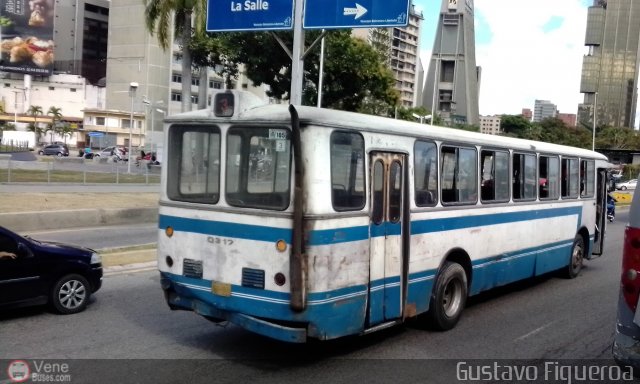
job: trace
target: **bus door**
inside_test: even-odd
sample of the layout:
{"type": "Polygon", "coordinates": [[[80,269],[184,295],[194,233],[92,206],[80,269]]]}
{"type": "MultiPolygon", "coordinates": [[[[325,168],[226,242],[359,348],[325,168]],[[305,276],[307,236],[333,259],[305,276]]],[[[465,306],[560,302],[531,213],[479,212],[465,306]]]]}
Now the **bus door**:
{"type": "Polygon", "coordinates": [[[608,184],[608,174],[606,169],[598,168],[596,190],[596,229],[592,255],[602,255],[604,247],[604,241],[607,218],[607,206],[608,184]]]}
{"type": "Polygon", "coordinates": [[[404,169],[406,158],[404,154],[375,152],[371,154],[371,178],[372,188],[370,222],[370,272],[368,310],[368,325],[371,326],[388,320],[400,318],[403,312],[406,282],[406,271],[404,259],[403,223],[404,217],[404,194],[408,187],[404,169]]]}

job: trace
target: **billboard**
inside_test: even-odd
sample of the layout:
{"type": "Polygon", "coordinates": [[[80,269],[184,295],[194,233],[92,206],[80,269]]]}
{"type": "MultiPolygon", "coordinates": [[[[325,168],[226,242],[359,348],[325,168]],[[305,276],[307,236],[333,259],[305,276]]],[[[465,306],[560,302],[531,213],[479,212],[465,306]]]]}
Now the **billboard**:
{"type": "Polygon", "coordinates": [[[0,71],[7,71],[38,75],[51,75],[53,69],[54,55],[53,30],[54,12],[54,0],[0,0],[0,71]]]}

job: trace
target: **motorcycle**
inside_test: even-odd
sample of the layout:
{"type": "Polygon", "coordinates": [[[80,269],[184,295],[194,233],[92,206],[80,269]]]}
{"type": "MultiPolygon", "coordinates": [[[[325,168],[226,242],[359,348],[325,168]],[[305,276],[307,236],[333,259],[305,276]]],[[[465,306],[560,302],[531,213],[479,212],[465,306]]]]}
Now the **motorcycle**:
{"type": "Polygon", "coordinates": [[[615,201],[616,201],[613,197],[609,196],[607,198],[607,218],[609,222],[613,222],[615,218],[615,201]]]}

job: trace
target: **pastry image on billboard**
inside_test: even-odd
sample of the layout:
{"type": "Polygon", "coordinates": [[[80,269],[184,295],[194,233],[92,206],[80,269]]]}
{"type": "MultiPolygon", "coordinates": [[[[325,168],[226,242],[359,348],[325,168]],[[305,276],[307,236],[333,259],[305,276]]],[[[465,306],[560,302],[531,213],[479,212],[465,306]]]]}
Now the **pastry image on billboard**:
{"type": "Polygon", "coordinates": [[[3,20],[0,24],[0,71],[7,71],[33,74],[52,75],[54,60],[53,25],[55,0],[0,0],[0,14],[3,20]]]}
{"type": "Polygon", "coordinates": [[[40,40],[35,37],[29,37],[23,40],[21,37],[16,37],[12,39],[3,40],[0,44],[0,50],[3,56],[9,54],[9,63],[16,63],[27,62],[28,64],[32,63],[41,68],[45,68],[53,64],[54,57],[53,52],[54,45],[52,40],[46,41],[40,40]]]}

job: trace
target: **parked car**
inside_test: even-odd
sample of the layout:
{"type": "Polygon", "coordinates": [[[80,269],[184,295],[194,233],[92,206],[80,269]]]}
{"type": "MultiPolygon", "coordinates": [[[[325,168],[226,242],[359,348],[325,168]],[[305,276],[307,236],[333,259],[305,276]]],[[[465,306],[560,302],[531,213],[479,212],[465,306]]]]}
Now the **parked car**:
{"type": "Polygon", "coordinates": [[[638,179],[634,179],[623,182],[617,183],[616,182],[615,188],[621,190],[634,189],[636,188],[637,180],[638,179]]]}
{"type": "Polygon", "coordinates": [[[100,255],[94,250],[74,245],[52,242],[39,241],[29,237],[20,235],[0,226],[0,308],[4,308],[48,304],[57,312],[63,314],[72,314],[84,310],[88,303],[91,295],[101,287],[103,273],[100,255]]]}
{"type": "Polygon", "coordinates": [[[65,156],[69,156],[69,149],[67,145],[65,144],[50,144],[45,146],[37,152],[41,155],[54,155],[60,157],[65,156]]]}
{"type": "Polygon", "coordinates": [[[640,308],[638,308],[640,299],[640,194],[634,194],[629,213],[629,223],[625,230],[622,260],[621,281],[618,302],[616,327],[613,346],[613,357],[621,365],[630,365],[640,375],[640,308]]]}
{"type": "Polygon", "coordinates": [[[110,146],[105,148],[99,152],[94,153],[94,157],[98,157],[113,158],[114,162],[121,161],[127,161],[126,151],[123,147],[117,146],[110,146]]]}

